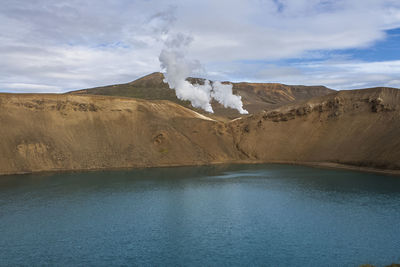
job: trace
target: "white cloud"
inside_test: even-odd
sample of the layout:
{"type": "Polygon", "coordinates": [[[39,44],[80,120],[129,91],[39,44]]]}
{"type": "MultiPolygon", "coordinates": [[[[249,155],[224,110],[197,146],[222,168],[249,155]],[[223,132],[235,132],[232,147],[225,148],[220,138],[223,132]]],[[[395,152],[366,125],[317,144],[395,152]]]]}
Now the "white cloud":
{"type": "Polygon", "coordinates": [[[359,61],[343,60],[338,62],[332,61],[323,61],[307,63],[299,63],[293,64],[289,67],[283,67],[271,65],[257,73],[250,79],[254,81],[260,81],[279,82],[287,84],[322,85],[335,89],[352,89],[385,86],[400,88],[399,76],[400,70],[400,60],[375,62],[367,62],[359,61]]]}
{"type": "Polygon", "coordinates": [[[37,84],[17,83],[0,83],[0,87],[5,88],[9,88],[11,93],[12,92],[20,92],[33,91],[37,93],[48,93],[61,92],[61,88],[56,86],[52,86],[41,84],[37,84]]]}
{"type": "Polygon", "coordinates": [[[309,64],[305,64],[302,66],[298,66],[303,68],[307,74],[304,77],[308,76],[313,83],[326,85],[336,89],[349,89],[371,87],[384,86],[400,88],[399,78],[400,68],[400,60],[396,60],[392,61],[372,62],[354,62],[350,61],[344,62],[325,62],[309,64]]]}
{"type": "Polygon", "coordinates": [[[113,0],[95,1],[61,0],[57,1],[45,0],[3,0],[0,8],[0,91],[18,90],[35,92],[39,90],[21,85],[26,84],[42,85],[47,90],[69,90],[130,81],[142,75],[159,70],[158,56],[168,31],[190,34],[193,38],[188,57],[199,59],[214,76],[232,80],[257,78],[274,76],[278,82],[297,81],[308,84],[314,81],[341,88],[346,86],[379,83],[376,74],[380,74],[382,84],[395,84],[400,78],[395,72],[397,65],[386,64],[376,62],[369,65],[347,62],[343,65],[320,62],[319,70],[311,65],[297,66],[281,66],[274,69],[274,65],[265,66],[241,62],[252,60],[274,61],[295,57],[308,57],[317,51],[331,51],[337,49],[368,47],[375,42],[385,38],[385,30],[400,27],[400,2],[396,0],[228,0],[213,1],[177,0],[172,1],[150,0],[113,0]],[[350,78],[355,80],[346,85],[350,78]],[[11,86],[20,84],[19,88],[11,86]]]}

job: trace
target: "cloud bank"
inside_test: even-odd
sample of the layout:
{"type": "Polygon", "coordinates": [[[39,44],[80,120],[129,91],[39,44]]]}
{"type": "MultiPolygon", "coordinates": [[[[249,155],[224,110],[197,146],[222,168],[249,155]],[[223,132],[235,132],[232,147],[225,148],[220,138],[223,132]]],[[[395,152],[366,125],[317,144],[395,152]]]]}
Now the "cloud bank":
{"type": "MultiPolygon", "coordinates": [[[[388,38],[387,30],[400,28],[400,2],[396,0],[242,0],[201,1],[121,0],[88,1],[68,0],[53,1],[4,0],[0,6],[0,91],[59,92],[108,84],[127,82],[159,69],[158,56],[164,45],[163,37],[168,31],[188,33],[193,37],[187,57],[199,59],[207,70],[206,76],[211,79],[230,80],[256,80],[311,84],[321,83],[339,89],[361,85],[366,86],[391,84],[396,85],[400,79],[399,74],[394,72],[392,67],[383,72],[375,66],[397,66],[398,56],[393,53],[393,58],[365,60],[351,57],[332,63],[331,57],[326,57],[327,53],[335,54],[337,50],[356,49],[373,49],[375,44],[388,38]],[[315,57],[320,65],[318,69],[312,65],[315,57]],[[297,59],[295,63],[285,63],[289,59],[297,59]]],[[[378,56],[381,51],[375,51],[378,56]]]]}

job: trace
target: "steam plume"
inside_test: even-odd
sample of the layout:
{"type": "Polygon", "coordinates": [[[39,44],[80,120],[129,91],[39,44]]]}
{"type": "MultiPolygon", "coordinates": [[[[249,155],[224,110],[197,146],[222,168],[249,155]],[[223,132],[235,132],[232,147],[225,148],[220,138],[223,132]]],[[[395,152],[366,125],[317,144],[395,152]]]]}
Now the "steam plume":
{"type": "Polygon", "coordinates": [[[189,77],[197,70],[201,70],[201,64],[197,61],[192,61],[185,58],[184,52],[191,40],[191,39],[181,34],[179,34],[165,43],[165,47],[161,52],[159,59],[161,67],[164,73],[164,82],[168,83],[168,84],[171,89],[175,89],[177,97],[182,100],[186,100],[190,101],[193,107],[201,108],[208,112],[213,113],[211,102],[212,98],[213,98],[225,107],[236,109],[242,114],[249,114],[243,107],[243,104],[240,96],[232,94],[232,85],[218,82],[211,83],[209,80],[205,80],[203,84],[192,84],[185,79],[189,77]]]}
{"type": "Polygon", "coordinates": [[[213,90],[211,93],[211,96],[226,108],[229,107],[238,110],[240,114],[248,114],[247,110],[243,109],[243,104],[241,100],[241,96],[235,95],[232,92],[232,84],[222,84],[221,82],[217,81],[212,84],[213,90]]]}

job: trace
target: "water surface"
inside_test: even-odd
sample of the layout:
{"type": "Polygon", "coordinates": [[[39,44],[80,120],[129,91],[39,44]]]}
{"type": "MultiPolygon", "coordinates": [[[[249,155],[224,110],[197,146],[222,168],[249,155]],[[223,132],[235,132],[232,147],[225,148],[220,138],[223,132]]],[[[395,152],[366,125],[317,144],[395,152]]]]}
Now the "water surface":
{"type": "Polygon", "coordinates": [[[248,265],[289,266],[356,266],[367,262],[379,266],[400,261],[400,178],[395,177],[339,170],[332,170],[286,165],[236,165],[228,166],[161,168],[139,170],[7,176],[0,177],[0,265],[101,265],[140,265],[243,266],[248,265]]]}

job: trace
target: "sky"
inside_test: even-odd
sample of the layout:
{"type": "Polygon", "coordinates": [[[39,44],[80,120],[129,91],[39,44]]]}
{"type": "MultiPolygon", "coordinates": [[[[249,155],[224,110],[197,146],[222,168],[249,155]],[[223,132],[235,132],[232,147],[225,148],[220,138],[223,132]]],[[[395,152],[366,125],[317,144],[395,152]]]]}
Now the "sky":
{"type": "Polygon", "coordinates": [[[128,82],[153,72],[160,71],[159,55],[171,36],[181,34],[187,37],[188,45],[185,49],[185,57],[200,61],[202,69],[193,75],[215,80],[227,81],[276,82],[288,84],[322,85],[339,90],[379,86],[400,87],[400,0],[187,0],[34,0],[2,0],[0,7],[0,92],[65,92],[71,90],[128,82]]]}

